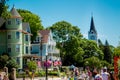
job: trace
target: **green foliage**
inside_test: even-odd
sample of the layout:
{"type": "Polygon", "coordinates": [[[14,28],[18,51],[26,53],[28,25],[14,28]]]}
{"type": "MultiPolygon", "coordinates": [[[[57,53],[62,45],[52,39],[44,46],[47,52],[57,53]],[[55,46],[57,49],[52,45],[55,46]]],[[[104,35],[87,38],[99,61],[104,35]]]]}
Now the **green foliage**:
{"type": "Polygon", "coordinates": [[[91,40],[84,39],[80,42],[82,43],[80,44],[83,49],[85,53],[83,57],[85,58],[83,59],[87,58],[91,58],[90,57],[94,56],[100,59],[103,59],[104,55],[102,51],[98,48],[100,47],[98,47],[96,42],[91,40]]]}
{"type": "Polygon", "coordinates": [[[104,52],[104,60],[105,60],[110,63],[112,63],[112,52],[109,45],[107,41],[106,40],[105,44],[103,52],[104,52]]]}
{"type": "Polygon", "coordinates": [[[82,33],[81,35],[80,30],[77,26],[72,26],[69,22],[63,21],[59,21],[61,22],[57,22],[51,26],[46,29],[48,29],[52,31],[53,35],[53,37],[57,42],[66,41],[66,39],[70,39],[70,36],[73,35],[80,37],[82,37],[82,33]],[[67,34],[68,36],[69,37],[66,36],[67,34]]]}
{"type": "Polygon", "coordinates": [[[16,77],[19,78],[27,77],[26,73],[24,72],[20,73],[16,72],[16,77]]]}
{"type": "Polygon", "coordinates": [[[18,11],[22,17],[23,18],[23,22],[29,22],[31,30],[32,35],[33,33],[32,40],[32,41],[36,38],[38,31],[43,29],[43,27],[41,23],[40,17],[33,13],[27,10],[18,9],[18,11]]]}
{"type": "Polygon", "coordinates": [[[4,68],[5,66],[9,68],[10,71],[12,68],[18,68],[19,67],[18,64],[17,64],[15,59],[11,58],[7,55],[6,56],[6,52],[5,54],[0,56],[0,68],[4,68]]]}
{"type": "Polygon", "coordinates": [[[113,56],[120,56],[120,46],[119,46],[115,48],[114,51],[113,56]]]}
{"type": "Polygon", "coordinates": [[[66,66],[67,64],[69,65],[74,64],[72,65],[78,64],[78,65],[82,62],[83,58],[82,55],[83,57],[84,52],[82,48],[80,46],[80,41],[81,39],[76,36],[71,36],[71,40],[66,41],[65,45],[63,46],[66,52],[66,54],[64,58],[65,60],[66,66]],[[68,63],[69,63],[70,64],[68,64],[68,63]]]}
{"type": "Polygon", "coordinates": [[[48,74],[50,76],[58,76],[58,71],[49,71],[48,74]]]}
{"type": "Polygon", "coordinates": [[[1,68],[5,67],[7,62],[9,59],[10,58],[6,55],[2,55],[1,57],[0,55],[0,68],[1,68]]]}
{"type": "Polygon", "coordinates": [[[37,67],[37,65],[35,61],[29,61],[27,64],[29,70],[31,71],[35,71],[37,67]]]}
{"type": "Polygon", "coordinates": [[[111,64],[110,64],[106,61],[102,60],[101,62],[102,66],[104,66],[108,67],[108,68],[112,66],[111,64]]]}
{"type": "Polygon", "coordinates": [[[104,50],[104,46],[101,40],[99,38],[98,41],[98,45],[101,51],[102,50],[103,51],[104,50]]]}
{"type": "MultiPolygon", "coordinates": [[[[79,61],[77,59],[74,59],[79,57],[75,56],[73,56],[77,54],[77,55],[81,56],[83,54],[82,50],[79,45],[80,45],[80,42],[79,42],[82,37],[82,33],[81,35],[80,30],[77,26],[74,26],[69,23],[65,21],[59,21],[61,22],[57,22],[50,27],[46,28],[50,30],[51,30],[53,34],[53,38],[57,41],[57,46],[60,50],[60,55],[62,59],[63,65],[70,65],[76,62],[75,61],[78,61],[78,62],[75,63],[78,63],[80,62],[80,59],[79,61]]],[[[82,60],[82,57],[81,58],[82,60]]]]}
{"type": "Polygon", "coordinates": [[[16,69],[20,66],[16,63],[16,60],[12,58],[10,58],[7,62],[6,67],[8,67],[9,71],[13,68],[17,68],[16,69]]]}
{"type": "Polygon", "coordinates": [[[42,77],[45,76],[45,71],[42,70],[38,72],[37,75],[42,77]]]}
{"type": "Polygon", "coordinates": [[[10,12],[7,11],[8,7],[6,4],[6,2],[9,0],[0,0],[0,17],[4,17],[2,18],[6,19],[10,17],[10,12]]]}
{"type": "Polygon", "coordinates": [[[102,66],[100,60],[96,57],[92,56],[94,57],[86,58],[84,61],[84,65],[87,66],[88,66],[93,69],[96,68],[101,68],[102,66]]]}

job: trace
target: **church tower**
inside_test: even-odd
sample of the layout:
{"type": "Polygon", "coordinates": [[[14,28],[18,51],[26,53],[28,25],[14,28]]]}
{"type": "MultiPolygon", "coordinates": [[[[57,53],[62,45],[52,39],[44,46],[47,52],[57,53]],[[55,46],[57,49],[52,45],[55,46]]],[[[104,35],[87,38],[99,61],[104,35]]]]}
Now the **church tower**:
{"type": "Polygon", "coordinates": [[[97,31],[96,31],[94,23],[93,16],[91,17],[90,30],[88,32],[88,38],[89,40],[93,40],[97,42],[97,31]]]}

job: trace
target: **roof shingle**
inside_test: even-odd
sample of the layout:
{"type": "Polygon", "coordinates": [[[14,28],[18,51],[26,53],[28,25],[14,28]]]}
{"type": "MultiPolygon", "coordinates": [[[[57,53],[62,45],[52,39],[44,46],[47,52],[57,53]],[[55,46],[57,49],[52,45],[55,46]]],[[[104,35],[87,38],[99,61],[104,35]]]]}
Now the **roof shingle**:
{"type": "Polygon", "coordinates": [[[48,42],[48,38],[49,36],[50,30],[41,30],[40,33],[42,36],[42,41],[43,43],[47,43],[48,42]]]}

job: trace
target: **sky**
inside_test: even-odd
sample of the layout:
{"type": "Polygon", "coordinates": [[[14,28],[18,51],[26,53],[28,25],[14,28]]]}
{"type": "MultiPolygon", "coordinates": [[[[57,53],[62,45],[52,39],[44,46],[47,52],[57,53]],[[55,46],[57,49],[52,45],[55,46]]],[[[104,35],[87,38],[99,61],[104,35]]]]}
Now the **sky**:
{"type": "Polygon", "coordinates": [[[18,9],[23,9],[28,10],[35,14],[39,16],[42,21],[42,24],[45,28],[51,26],[55,23],[61,21],[66,21],[70,23],[74,26],[78,26],[80,28],[80,32],[82,33],[85,38],[88,38],[88,32],[90,28],[91,15],[92,17],[93,15],[95,27],[97,31],[98,35],[98,37],[102,42],[104,45],[105,41],[106,40],[107,40],[109,44],[115,46],[115,47],[118,46],[120,39],[120,0],[10,0],[6,3],[9,5],[9,9],[11,9],[15,4],[15,8],[18,9]]]}

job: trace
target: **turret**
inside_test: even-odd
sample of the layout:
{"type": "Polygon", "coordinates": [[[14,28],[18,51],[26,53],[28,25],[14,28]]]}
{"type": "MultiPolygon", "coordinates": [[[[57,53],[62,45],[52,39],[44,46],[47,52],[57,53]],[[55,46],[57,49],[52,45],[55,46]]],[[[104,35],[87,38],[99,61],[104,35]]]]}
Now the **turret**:
{"type": "Polygon", "coordinates": [[[18,12],[15,8],[14,6],[13,6],[10,12],[11,14],[11,18],[6,21],[6,25],[7,27],[5,28],[10,29],[14,29],[12,28],[17,29],[22,29],[22,18],[18,12]]]}

